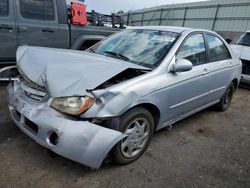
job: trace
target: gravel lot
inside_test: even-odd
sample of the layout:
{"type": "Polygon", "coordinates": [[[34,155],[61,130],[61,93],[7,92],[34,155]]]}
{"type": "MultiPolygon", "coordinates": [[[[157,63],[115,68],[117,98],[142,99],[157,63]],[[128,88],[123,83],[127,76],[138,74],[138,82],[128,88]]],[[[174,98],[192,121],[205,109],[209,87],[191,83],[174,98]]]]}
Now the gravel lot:
{"type": "Polygon", "coordinates": [[[217,112],[212,109],[208,109],[190,117],[176,124],[171,131],[165,130],[156,133],[149,148],[141,158],[132,164],[125,166],[119,166],[112,164],[104,164],[98,171],[92,171],[88,168],[80,164],[65,159],[50,152],[37,144],[18,129],[14,124],[10,118],[7,106],[5,86],[0,86],[0,187],[43,187],[116,187],[181,187],[186,188],[221,187],[250,187],[250,106],[250,90],[239,89],[236,94],[229,110],[225,112],[217,112]]]}

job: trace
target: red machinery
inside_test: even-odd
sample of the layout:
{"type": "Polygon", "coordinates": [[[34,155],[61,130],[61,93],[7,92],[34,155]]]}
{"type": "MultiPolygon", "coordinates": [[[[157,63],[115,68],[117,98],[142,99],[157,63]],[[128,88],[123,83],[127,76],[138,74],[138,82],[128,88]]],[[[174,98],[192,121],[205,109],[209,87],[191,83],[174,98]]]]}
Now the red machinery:
{"type": "Polygon", "coordinates": [[[83,26],[87,25],[87,18],[86,5],[82,3],[73,2],[72,1],[70,10],[71,12],[71,23],[75,25],[83,25],[83,26]]]}

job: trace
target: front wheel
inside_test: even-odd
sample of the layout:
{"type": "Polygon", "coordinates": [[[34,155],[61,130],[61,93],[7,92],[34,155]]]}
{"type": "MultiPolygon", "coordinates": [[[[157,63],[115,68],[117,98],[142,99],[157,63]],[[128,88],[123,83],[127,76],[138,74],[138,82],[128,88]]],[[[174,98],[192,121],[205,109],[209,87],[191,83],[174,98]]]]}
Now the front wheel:
{"type": "Polygon", "coordinates": [[[128,164],[138,159],[145,151],[149,145],[154,131],[154,123],[153,118],[150,112],[147,110],[143,108],[139,107],[132,109],[127,112],[123,115],[121,116],[120,123],[120,131],[128,135],[128,136],[119,142],[113,149],[112,154],[114,162],[118,163],[123,165],[128,164]]]}
{"type": "Polygon", "coordinates": [[[232,98],[236,88],[235,87],[234,83],[231,83],[228,88],[227,88],[225,92],[220,100],[220,101],[216,106],[219,111],[223,111],[227,110],[231,103],[232,98]]]}

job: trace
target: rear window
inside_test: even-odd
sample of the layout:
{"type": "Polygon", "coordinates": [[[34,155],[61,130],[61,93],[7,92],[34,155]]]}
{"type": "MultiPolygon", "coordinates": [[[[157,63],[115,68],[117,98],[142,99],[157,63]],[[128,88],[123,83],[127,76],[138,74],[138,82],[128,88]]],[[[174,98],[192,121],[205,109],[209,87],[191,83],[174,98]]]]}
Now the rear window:
{"type": "Polygon", "coordinates": [[[8,7],[8,0],[0,0],[0,16],[3,17],[8,16],[9,12],[8,7]]]}
{"type": "Polygon", "coordinates": [[[20,7],[21,15],[25,18],[29,19],[42,20],[54,20],[55,17],[54,12],[54,7],[53,0],[20,0],[20,7]]]}
{"type": "Polygon", "coordinates": [[[250,33],[245,33],[241,35],[235,39],[232,43],[235,44],[241,45],[250,46],[250,33]]]}

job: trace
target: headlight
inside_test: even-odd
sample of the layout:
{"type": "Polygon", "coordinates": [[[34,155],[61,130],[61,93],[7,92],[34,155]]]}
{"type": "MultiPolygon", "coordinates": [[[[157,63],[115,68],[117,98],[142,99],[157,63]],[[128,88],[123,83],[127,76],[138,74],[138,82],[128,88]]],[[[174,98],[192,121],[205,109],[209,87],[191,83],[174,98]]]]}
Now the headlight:
{"type": "Polygon", "coordinates": [[[52,100],[50,106],[55,109],[68,114],[75,115],[79,115],[85,112],[93,105],[94,101],[94,99],[90,97],[86,96],[87,97],[66,97],[56,98],[52,100]]]}

